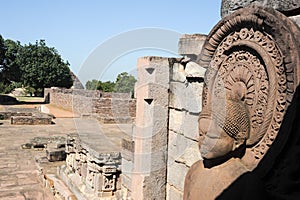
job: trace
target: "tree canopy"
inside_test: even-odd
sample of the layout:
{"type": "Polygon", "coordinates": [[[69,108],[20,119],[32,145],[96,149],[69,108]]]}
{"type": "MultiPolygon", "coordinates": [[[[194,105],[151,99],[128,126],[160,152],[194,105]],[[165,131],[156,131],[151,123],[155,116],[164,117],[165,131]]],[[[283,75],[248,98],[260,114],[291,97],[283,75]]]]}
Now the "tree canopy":
{"type": "Polygon", "coordinates": [[[0,93],[10,92],[16,86],[22,85],[25,87],[32,88],[36,92],[42,91],[43,88],[56,86],[57,87],[63,87],[70,88],[73,84],[73,82],[68,62],[65,62],[61,57],[55,48],[46,46],[45,40],[38,40],[35,44],[21,45],[19,41],[8,40],[10,39],[4,40],[0,34],[0,93]]]}
{"type": "Polygon", "coordinates": [[[63,61],[61,57],[55,49],[47,47],[44,40],[40,40],[40,41],[33,45],[34,44],[25,45],[21,50],[19,58],[19,62],[23,64],[21,66],[22,76],[21,81],[26,85],[32,87],[36,89],[40,88],[44,88],[53,86],[60,87],[67,87],[67,88],[71,87],[73,83],[69,67],[69,63],[63,61]]]}
{"type": "Polygon", "coordinates": [[[105,92],[112,92],[129,93],[129,92],[133,93],[134,91],[134,86],[137,80],[136,80],[134,76],[131,75],[126,72],[123,72],[119,74],[118,75],[115,82],[108,81],[104,82],[96,80],[87,81],[86,84],[86,89],[91,90],[95,90],[95,89],[104,91],[105,92]]]}
{"type": "Polygon", "coordinates": [[[116,92],[127,93],[129,92],[133,93],[134,91],[134,86],[136,82],[136,81],[135,77],[131,75],[126,72],[123,72],[119,74],[116,79],[116,83],[114,91],[116,92]]]}

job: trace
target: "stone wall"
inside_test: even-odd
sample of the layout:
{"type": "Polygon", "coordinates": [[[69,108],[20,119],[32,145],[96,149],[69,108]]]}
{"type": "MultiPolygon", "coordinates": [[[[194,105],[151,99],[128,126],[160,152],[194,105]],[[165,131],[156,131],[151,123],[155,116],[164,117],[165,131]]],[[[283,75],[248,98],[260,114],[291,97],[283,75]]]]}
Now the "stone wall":
{"type": "Polygon", "coordinates": [[[45,88],[45,97],[50,104],[69,110],[73,111],[75,113],[80,114],[84,116],[90,116],[95,117],[104,123],[127,123],[132,122],[132,119],[135,118],[136,100],[131,98],[130,93],[107,93],[96,90],[67,89],[59,88],[45,88]]]}
{"type": "Polygon", "coordinates": [[[11,117],[11,124],[14,125],[48,125],[52,124],[52,117],[48,116],[43,117],[27,116],[13,116],[15,117],[11,117]]]}
{"type": "Polygon", "coordinates": [[[40,110],[35,108],[20,108],[8,107],[10,108],[6,108],[4,112],[0,112],[0,120],[10,120],[12,125],[48,125],[53,124],[52,120],[54,116],[44,113],[40,112],[40,110]]]}
{"type": "Polygon", "coordinates": [[[137,100],[137,118],[133,134],[131,139],[123,139],[122,150],[122,189],[124,197],[135,199],[159,199],[178,200],[183,198],[184,181],[186,173],[191,165],[201,158],[198,148],[198,117],[201,110],[202,89],[203,85],[205,69],[193,62],[195,53],[191,52],[186,53],[184,44],[192,44],[201,48],[206,36],[200,35],[184,35],[179,45],[182,50],[182,56],[192,55],[192,57],[178,58],[144,57],[138,60],[138,81],[136,86],[137,100]],[[182,42],[187,39],[196,41],[182,42]],[[194,44],[198,42],[202,44],[194,44]]]}
{"type": "MultiPolygon", "coordinates": [[[[198,148],[198,118],[201,111],[202,98],[203,76],[194,76],[191,81],[187,75],[189,73],[189,69],[187,66],[184,71],[179,69],[184,69],[184,63],[174,63],[172,67],[172,73],[170,83],[169,120],[168,156],[167,193],[167,199],[183,199],[184,179],[189,167],[195,162],[201,158],[198,148]],[[182,80],[184,76],[186,81],[182,80]]],[[[203,69],[199,68],[198,71],[202,74],[203,69]]]]}

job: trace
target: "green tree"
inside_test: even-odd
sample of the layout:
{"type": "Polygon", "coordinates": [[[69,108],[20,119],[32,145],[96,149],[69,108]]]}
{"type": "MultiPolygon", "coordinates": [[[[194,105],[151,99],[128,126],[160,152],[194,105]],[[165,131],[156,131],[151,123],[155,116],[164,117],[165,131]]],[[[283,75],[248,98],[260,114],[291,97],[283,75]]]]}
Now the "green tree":
{"type": "Polygon", "coordinates": [[[110,81],[108,81],[104,82],[93,79],[92,81],[87,81],[85,86],[87,90],[100,90],[104,92],[112,92],[114,91],[115,83],[110,81]]]}
{"type": "Polygon", "coordinates": [[[97,89],[102,91],[105,92],[113,92],[115,87],[115,83],[110,81],[103,82],[99,81],[98,84],[97,89]]]}
{"type": "Polygon", "coordinates": [[[88,90],[96,90],[98,86],[99,81],[94,79],[91,81],[87,81],[85,85],[85,88],[88,90]]]}
{"type": "Polygon", "coordinates": [[[127,93],[131,92],[133,94],[136,81],[137,81],[134,76],[131,75],[126,72],[119,73],[116,79],[116,82],[107,81],[105,82],[99,81],[94,79],[90,81],[87,81],[85,85],[87,90],[100,90],[104,92],[114,92],[127,93]]]}
{"type": "Polygon", "coordinates": [[[117,76],[115,84],[115,90],[113,91],[118,92],[125,93],[129,92],[133,93],[134,91],[134,86],[137,80],[136,80],[134,76],[131,75],[126,72],[122,72],[117,76]]]}
{"type": "Polygon", "coordinates": [[[1,77],[0,81],[3,82],[3,72],[5,68],[4,63],[5,58],[5,54],[6,50],[3,37],[0,34],[0,79],[1,77]]]}
{"type": "Polygon", "coordinates": [[[19,53],[22,48],[22,47],[19,41],[16,42],[12,40],[7,39],[4,44],[5,44],[6,49],[5,56],[5,70],[3,71],[3,75],[6,80],[10,83],[15,82],[20,82],[21,77],[20,64],[18,60],[19,53]]]}
{"type": "Polygon", "coordinates": [[[17,57],[19,49],[21,46],[19,42],[15,42],[11,40],[4,40],[0,34],[0,80],[1,84],[0,89],[0,93],[7,93],[11,92],[14,88],[19,86],[21,85],[20,80],[20,73],[19,66],[17,63],[17,57]]]}
{"type": "Polygon", "coordinates": [[[6,51],[3,37],[0,35],[0,70],[2,69],[4,62],[5,57],[5,53],[6,51]]]}
{"type": "Polygon", "coordinates": [[[41,91],[45,88],[54,86],[57,87],[64,87],[69,88],[73,85],[73,81],[71,75],[68,62],[64,62],[63,60],[55,48],[47,47],[44,40],[40,40],[33,44],[25,45],[19,53],[18,61],[20,65],[21,74],[21,81],[25,86],[34,88],[37,91],[41,91]]]}

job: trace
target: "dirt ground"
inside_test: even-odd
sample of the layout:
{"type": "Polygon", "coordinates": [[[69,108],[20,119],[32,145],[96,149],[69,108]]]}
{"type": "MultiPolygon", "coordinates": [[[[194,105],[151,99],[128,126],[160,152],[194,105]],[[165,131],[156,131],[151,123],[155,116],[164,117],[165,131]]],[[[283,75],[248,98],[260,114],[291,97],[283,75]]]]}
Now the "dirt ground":
{"type": "MultiPolygon", "coordinates": [[[[120,151],[122,138],[130,136],[131,130],[131,125],[127,124],[100,124],[96,119],[81,118],[70,111],[61,109],[52,105],[44,104],[31,104],[27,105],[15,105],[12,107],[31,108],[39,106],[46,106],[42,109],[49,110],[55,117],[53,125],[11,125],[9,120],[0,120],[0,200],[23,200],[27,199],[34,200],[53,199],[53,195],[49,189],[45,188],[39,176],[41,166],[46,168],[43,169],[45,173],[55,173],[58,165],[64,164],[64,162],[58,163],[39,164],[37,161],[44,157],[45,159],[45,150],[22,149],[21,145],[26,143],[35,137],[48,137],[61,136],[65,137],[70,133],[79,135],[82,140],[94,147],[98,151],[120,151]]],[[[7,106],[0,105],[0,111],[4,111],[7,106]]]]}

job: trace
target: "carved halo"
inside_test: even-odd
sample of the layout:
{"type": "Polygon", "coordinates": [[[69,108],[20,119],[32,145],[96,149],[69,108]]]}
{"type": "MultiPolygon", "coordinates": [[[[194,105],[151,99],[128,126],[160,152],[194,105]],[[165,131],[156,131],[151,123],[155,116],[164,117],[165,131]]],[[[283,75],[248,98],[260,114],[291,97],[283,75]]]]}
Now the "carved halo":
{"type": "Polygon", "coordinates": [[[260,159],[265,153],[275,139],[287,108],[291,100],[299,81],[297,73],[297,65],[300,65],[298,51],[296,51],[298,43],[295,37],[300,35],[297,27],[287,18],[273,9],[269,9],[265,10],[259,7],[252,6],[240,10],[229,16],[222,19],[211,32],[207,39],[198,61],[200,65],[208,68],[206,73],[204,90],[203,91],[203,107],[212,106],[211,101],[212,96],[225,97],[223,92],[237,98],[245,104],[249,112],[251,129],[250,130],[250,136],[247,141],[248,148],[252,153],[253,159],[260,159]]]}

